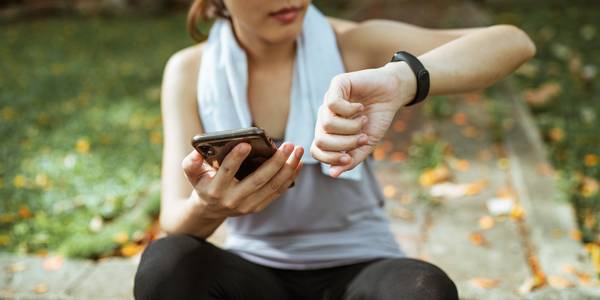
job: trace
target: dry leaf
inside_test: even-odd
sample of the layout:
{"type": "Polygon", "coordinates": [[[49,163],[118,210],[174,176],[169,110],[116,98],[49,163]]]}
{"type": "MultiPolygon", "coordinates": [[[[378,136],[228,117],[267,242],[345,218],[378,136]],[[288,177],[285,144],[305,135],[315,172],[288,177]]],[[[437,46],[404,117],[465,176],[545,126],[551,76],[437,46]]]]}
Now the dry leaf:
{"type": "Polygon", "coordinates": [[[484,236],[480,233],[476,232],[473,232],[469,234],[469,239],[472,244],[478,246],[485,246],[489,243],[488,242],[484,236]]]}
{"type": "Polygon", "coordinates": [[[472,139],[477,137],[478,133],[477,129],[475,127],[471,126],[466,126],[468,127],[464,127],[461,131],[462,135],[468,138],[472,139]]]}
{"type": "Polygon", "coordinates": [[[485,215],[486,216],[482,216],[479,220],[479,227],[483,230],[487,230],[493,228],[495,224],[495,220],[491,216],[485,215]]]}
{"type": "Polygon", "coordinates": [[[531,106],[536,107],[540,107],[545,105],[556,96],[561,92],[562,88],[560,84],[556,82],[547,82],[549,83],[542,84],[539,88],[535,89],[526,90],[523,95],[524,100],[531,106]]]}
{"type": "Polygon", "coordinates": [[[45,283],[40,283],[36,284],[33,290],[36,294],[44,294],[48,292],[48,285],[45,283]]]}
{"type": "Polygon", "coordinates": [[[136,255],[144,249],[144,245],[141,245],[133,243],[128,243],[122,247],[120,251],[122,256],[129,257],[136,255]]]}
{"type": "Polygon", "coordinates": [[[563,271],[570,274],[574,275],[578,278],[580,283],[584,285],[590,285],[592,282],[591,276],[588,274],[584,272],[578,270],[573,266],[569,264],[568,264],[563,267],[563,271]]]}
{"type": "Polygon", "coordinates": [[[464,159],[452,159],[450,162],[451,167],[461,172],[463,172],[468,171],[470,167],[470,163],[468,160],[464,159]]]}
{"type": "Polygon", "coordinates": [[[558,276],[549,276],[548,281],[549,285],[553,287],[559,289],[570,288],[575,286],[575,284],[571,281],[565,278],[558,276]]]}
{"type": "Polygon", "coordinates": [[[405,122],[401,120],[398,120],[394,122],[393,127],[394,132],[396,132],[400,133],[405,131],[406,130],[406,126],[405,122]]]}
{"type": "Polygon", "coordinates": [[[518,290],[519,294],[521,295],[525,295],[529,293],[538,288],[542,287],[546,283],[545,278],[543,278],[539,276],[535,276],[527,279],[521,285],[518,290]]]}
{"type": "Polygon", "coordinates": [[[113,239],[116,243],[121,244],[121,245],[126,243],[129,239],[128,233],[123,231],[118,233],[113,237],[113,239]]]}
{"type": "Polygon", "coordinates": [[[456,112],[452,117],[452,122],[457,125],[465,125],[467,121],[466,114],[463,112],[456,112]]]}
{"type": "Polygon", "coordinates": [[[47,271],[54,271],[59,270],[62,266],[64,262],[64,258],[61,256],[54,256],[52,257],[46,258],[43,262],[43,269],[47,271]]]}
{"type": "Polygon", "coordinates": [[[16,262],[11,264],[7,267],[7,271],[11,273],[16,273],[24,271],[26,268],[26,267],[25,263],[21,262],[16,262]]]}
{"type": "Polygon", "coordinates": [[[500,283],[500,279],[483,278],[477,277],[469,280],[469,283],[474,286],[480,288],[486,289],[498,287],[500,283]]]}
{"type": "Polygon", "coordinates": [[[374,149],[373,154],[373,158],[376,160],[383,160],[385,157],[385,150],[383,148],[379,147],[378,147],[374,149]]]}
{"type": "Polygon", "coordinates": [[[395,186],[391,185],[386,185],[383,190],[384,197],[391,198],[396,195],[397,190],[396,190],[395,186]]]}
{"type": "Polygon", "coordinates": [[[479,180],[468,184],[468,185],[465,192],[467,196],[468,195],[471,196],[479,194],[487,185],[487,180],[479,180]]]}
{"type": "Polygon", "coordinates": [[[519,204],[515,204],[512,208],[510,213],[510,217],[515,220],[521,220],[524,218],[525,214],[523,207],[519,204]]]}
{"type": "Polygon", "coordinates": [[[582,237],[582,235],[581,231],[577,230],[571,230],[569,233],[570,238],[576,241],[581,241],[582,237]]]}
{"type": "Polygon", "coordinates": [[[391,152],[390,159],[393,162],[402,162],[406,160],[406,155],[404,152],[400,151],[396,151],[392,153],[391,152]]]}
{"type": "Polygon", "coordinates": [[[441,182],[447,181],[450,177],[450,172],[446,166],[440,166],[433,169],[427,170],[420,175],[419,180],[420,184],[424,187],[428,187],[441,182]]]}

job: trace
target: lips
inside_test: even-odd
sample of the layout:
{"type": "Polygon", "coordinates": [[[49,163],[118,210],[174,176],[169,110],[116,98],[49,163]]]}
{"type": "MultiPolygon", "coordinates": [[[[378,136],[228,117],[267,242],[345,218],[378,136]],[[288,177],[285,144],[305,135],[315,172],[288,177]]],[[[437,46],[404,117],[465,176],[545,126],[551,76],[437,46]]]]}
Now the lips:
{"type": "Polygon", "coordinates": [[[288,24],[293,22],[297,17],[300,13],[300,8],[298,7],[287,7],[271,13],[269,13],[270,18],[271,17],[272,17],[280,22],[284,24],[288,24]]]}

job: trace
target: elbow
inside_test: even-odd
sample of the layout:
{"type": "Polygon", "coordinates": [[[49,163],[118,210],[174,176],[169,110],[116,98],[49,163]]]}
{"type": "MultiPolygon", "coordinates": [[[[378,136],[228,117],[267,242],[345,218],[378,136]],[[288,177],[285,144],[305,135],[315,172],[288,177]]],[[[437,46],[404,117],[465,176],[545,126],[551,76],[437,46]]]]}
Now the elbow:
{"type": "Polygon", "coordinates": [[[521,29],[513,25],[494,25],[493,28],[502,32],[506,39],[507,40],[515,43],[514,47],[522,58],[523,62],[528,60],[534,57],[536,53],[536,47],[534,43],[528,35],[521,29]]]}

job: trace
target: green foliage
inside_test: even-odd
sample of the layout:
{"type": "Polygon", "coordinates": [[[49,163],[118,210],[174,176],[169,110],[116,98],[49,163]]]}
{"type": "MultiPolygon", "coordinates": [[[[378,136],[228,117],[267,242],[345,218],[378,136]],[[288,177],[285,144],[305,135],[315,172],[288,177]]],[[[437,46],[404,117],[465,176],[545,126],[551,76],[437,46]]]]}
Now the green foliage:
{"type": "Polygon", "coordinates": [[[590,3],[579,1],[561,2],[540,6],[525,2],[515,2],[510,7],[502,6],[490,9],[498,23],[512,23],[524,29],[533,39],[537,47],[537,56],[518,70],[516,78],[521,88],[525,90],[524,97],[529,103],[544,137],[549,146],[550,158],[553,163],[561,172],[563,190],[575,205],[579,223],[582,229],[584,241],[600,241],[600,193],[597,188],[600,177],[600,140],[598,132],[600,125],[600,85],[598,70],[600,66],[600,57],[597,50],[600,46],[600,19],[597,12],[600,7],[597,3],[590,3]]]}
{"type": "Polygon", "coordinates": [[[447,147],[446,143],[438,139],[435,135],[420,133],[414,135],[412,139],[411,144],[408,150],[409,157],[408,162],[410,168],[419,174],[425,171],[438,167],[444,163],[444,154],[447,147]]]}
{"type": "Polygon", "coordinates": [[[84,256],[100,255],[116,247],[111,235],[115,231],[143,230],[150,222],[149,207],[143,214],[128,216],[148,199],[157,199],[162,137],[159,96],[162,70],[170,54],[192,43],[185,32],[185,20],[183,14],[153,18],[64,18],[38,19],[31,22],[14,23],[0,27],[0,133],[2,140],[0,147],[0,248],[23,253],[62,249],[69,255],[84,256]],[[103,220],[104,228],[91,228],[90,223],[94,218],[103,220]]]}

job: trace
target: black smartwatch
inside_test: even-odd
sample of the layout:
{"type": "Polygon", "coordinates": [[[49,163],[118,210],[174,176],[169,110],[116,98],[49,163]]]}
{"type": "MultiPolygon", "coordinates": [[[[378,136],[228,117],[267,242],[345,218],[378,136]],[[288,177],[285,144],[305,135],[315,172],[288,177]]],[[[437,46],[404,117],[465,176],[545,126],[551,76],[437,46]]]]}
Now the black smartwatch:
{"type": "Polygon", "coordinates": [[[428,72],[420,61],[413,55],[407,52],[403,51],[399,51],[394,54],[391,60],[391,62],[403,61],[406,62],[415,75],[417,87],[416,90],[415,98],[411,101],[404,106],[411,106],[420,102],[424,100],[427,96],[429,92],[430,84],[430,80],[428,72]]]}

